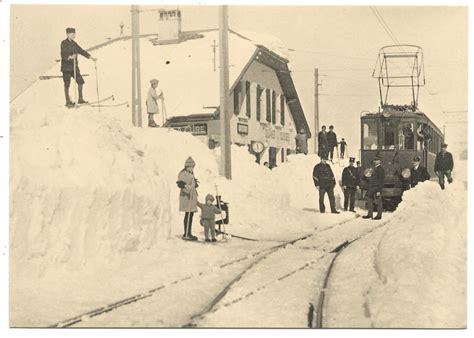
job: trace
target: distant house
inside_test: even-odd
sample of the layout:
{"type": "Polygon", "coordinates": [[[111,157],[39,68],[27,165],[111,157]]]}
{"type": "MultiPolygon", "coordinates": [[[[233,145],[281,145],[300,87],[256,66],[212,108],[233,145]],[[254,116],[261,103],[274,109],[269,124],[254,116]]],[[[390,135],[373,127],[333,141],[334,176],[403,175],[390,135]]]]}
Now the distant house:
{"type": "MultiPolygon", "coordinates": [[[[229,37],[229,53],[230,97],[228,110],[231,114],[231,143],[247,146],[260,163],[267,161],[273,166],[285,161],[287,155],[295,150],[295,135],[303,127],[309,137],[311,135],[288,65],[289,61],[264,42],[257,42],[230,30],[229,37]]],[[[156,50],[157,75],[163,90],[168,116],[165,126],[191,133],[205,142],[211,147],[219,146],[220,133],[219,122],[219,69],[218,30],[210,30],[181,32],[181,13],[177,10],[160,12],[158,27],[158,37],[150,40],[156,50]]]]}

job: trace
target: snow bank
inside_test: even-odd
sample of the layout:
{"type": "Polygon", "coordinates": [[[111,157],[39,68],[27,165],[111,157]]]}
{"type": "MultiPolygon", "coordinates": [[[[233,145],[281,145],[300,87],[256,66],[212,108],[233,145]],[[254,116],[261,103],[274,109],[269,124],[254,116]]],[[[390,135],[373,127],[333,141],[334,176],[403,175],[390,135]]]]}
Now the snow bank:
{"type": "Polygon", "coordinates": [[[466,224],[467,216],[465,163],[458,163],[456,165],[457,174],[455,182],[442,191],[436,182],[426,182],[406,192],[401,203],[386,226],[349,246],[338,259],[330,283],[330,292],[327,312],[330,314],[326,325],[333,327],[419,328],[466,328],[466,224]]]}

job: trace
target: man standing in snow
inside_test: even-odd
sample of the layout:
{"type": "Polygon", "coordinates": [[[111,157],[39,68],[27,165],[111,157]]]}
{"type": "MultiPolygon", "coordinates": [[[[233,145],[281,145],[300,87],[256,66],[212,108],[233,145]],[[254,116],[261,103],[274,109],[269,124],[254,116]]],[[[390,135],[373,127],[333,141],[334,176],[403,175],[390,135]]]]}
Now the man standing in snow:
{"type": "Polygon", "coordinates": [[[358,176],[358,171],[356,167],[354,167],[355,158],[351,157],[349,159],[349,166],[345,167],[342,174],[342,183],[344,194],[344,211],[347,211],[349,206],[349,211],[355,212],[354,208],[355,204],[355,195],[357,187],[359,183],[358,176]]]}
{"type": "Polygon", "coordinates": [[[323,157],[327,157],[328,155],[328,142],[327,137],[326,126],[323,125],[321,130],[318,134],[318,154],[321,158],[323,157]]]}
{"type": "Polygon", "coordinates": [[[329,126],[329,130],[327,134],[328,149],[329,155],[329,159],[332,163],[333,161],[334,148],[337,147],[338,142],[337,141],[337,136],[335,132],[334,131],[334,126],[330,125],[332,126],[329,126]]]}
{"type": "Polygon", "coordinates": [[[178,177],[177,184],[180,189],[179,202],[179,211],[183,212],[185,213],[184,220],[184,233],[182,237],[185,240],[197,240],[196,236],[192,235],[192,225],[194,213],[197,211],[197,198],[198,194],[196,189],[198,185],[193,172],[195,165],[194,160],[189,156],[185,163],[185,167],[179,172],[178,177]]]}
{"type": "Polygon", "coordinates": [[[361,218],[379,220],[382,218],[383,203],[382,205],[382,191],[384,184],[385,172],[381,165],[382,156],[378,153],[373,160],[374,166],[369,178],[368,189],[366,196],[367,196],[368,210],[368,214],[361,218]],[[375,201],[377,208],[377,216],[373,218],[373,205],[375,201]]]}
{"type": "Polygon", "coordinates": [[[159,81],[155,79],[150,80],[151,86],[148,92],[147,97],[146,103],[148,115],[148,127],[160,127],[155,123],[154,119],[154,115],[159,113],[158,103],[158,99],[163,99],[163,94],[161,90],[159,94],[157,94],[156,88],[158,87],[159,81]]]}
{"type": "Polygon", "coordinates": [[[325,213],[324,197],[327,192],[330,204],[331,213],[338,214],[340,213],[336,209],[335,202],[334,189],[336,182],[334,175],[330,166],[327,162],[327,157],[323,156],[325,157],[321,157],[321,162],[316,165],[313,170],[313,181],[315,186],[319,192],[319,209],[321,213],[325,213]]]}
{"type": "Polygon", "coordinates": [[[342,159],[344,159],[345,151],[347,144],[344,138],[343,137],[339,143],[340,145],[340,155],[342,159]]]}
{"type": "Polygon", "coordinates": [[[306,135],[305,130],[304,128],[301,128],[300,132],[297,134],[295,138],[296,142],[296,153],[302,153],[306,155],[307,155],[308,151],[308,144],[307,139],[308,141],[308,136],[306,135]]]}
{"type": "Polygon", "coordinates": [[[69,90],[71,79],[72,78],[77,82],[79,98],[77,103],[82,104],[89,103],[83,99],[83,86],[85,82],[79,71],[77,56],[79,54],[94,61],[98,61],[86,51],[81,48],[75,41],[75,28],[66,28],[67,38],[61,42],[61,72],[63,73],[64,89],[66,104],[68,108],[74,107],[75,103],[71,101],[69,94],[69,90]]]}
{"type": "Polygon", "coordinates": [[[453,182],[452,174],[453,166],[454,166],[452,154],[447,151],[447,144],[443,143],[442,146],[441,152],[438,153],[435,160],[435,164],[434,168],[435,172],[439,179],[439,182],[441,189],[445,189],[444,175],[447,177],[449,183],[453,182]]]}
{"type": "Polygon", "coordinates": [[[420,165],[421,158],[419,156],[415,156],[413,160],[413,166],[410,171],[410,183],[411,187],[415,187],[418,183],[423,182],[430,179],[430,176],[426,168],[420,165]]]}

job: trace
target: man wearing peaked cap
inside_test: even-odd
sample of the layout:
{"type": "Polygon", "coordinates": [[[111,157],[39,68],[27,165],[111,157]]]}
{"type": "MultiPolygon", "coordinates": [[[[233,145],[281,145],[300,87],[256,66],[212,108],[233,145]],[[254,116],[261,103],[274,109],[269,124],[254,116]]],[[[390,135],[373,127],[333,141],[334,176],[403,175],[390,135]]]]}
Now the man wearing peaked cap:
{"type": "Polygon", "coordinates": [[[444,177],[446,176],[448,180],[448,183],[453,183],[452,172],[454,165],[452,154],[447,151],[447,144],[443,143],[441,151],[436,155],[434,170],[439,179],[439,182],[441,189],[445,189],[445,184],[444,177]]]}
{"type": "Polygon", "coordinates": [[[67,38],[61,42],[61,72],[63,73],[64,91],[66,102],[66,106],[69,108],[73,107],[76,103],[71,101],[69,93],[71,78],[78,84],[78,93],[79,97],[77,103],[82,104],[88,103],[83,99],[83,86],[85,82],[79,71],[77,55],[79,54],[88,59],[95,61],[97,61],[97,59],[93,57],[86,51],[79,46],[75,41],[76,30],[73,28],[66,28],[67,38]]]}
{"type": "Polygon", "coordinates": [[[350,156],[349,161],[349,166],[345,167],[342,173],[342,183],[344,195],[344,211],[347,211],[349,206],[349,211],[355,212],[354,208],[355,204],[355,195],[357,188],[359,184],[358,173],[358,169],[354,166],[355,158],[350,156]]]}
{"type": "Polygon", "coordinates": [[[384,184],[385,172],[381,165],[383,157],[378,152],[373,160],[374,165],[374,169],[372,174],[369,179],[367,195],[368,213],[365,217],[364,215],[363,218],[368,219],[380,220],[382,217],[383,206],[382,199],[382,192],[384,184]],[[373,218],[373,204],[375,203],[377,207],[377,216],[373,218]]]}
{"type": "Polygon", "coordinates": [[[411,187],[415,187],[418,183],[426,181],[430,179],[430,176],[427,169],[423,166],[420,165],[421,160],[420,156],[416,155],[413,159],[413,166],[410,170],[410,183],[411,187]]]}
{"type": "Polygon", "coordinates": [[[330,165],[326,163],[327,161],[327,156],[325,153],[321,158],[321,162],[316,165],[313,170],[313,181],[315,186],[319,192],[319,209],[321,213],[325,213],[324,197],[327,192],[330,204],[331,213],[338,214],[340,213],[336,209],[334,192],[334,188],[336,184],[336,181],[330,165]]]}

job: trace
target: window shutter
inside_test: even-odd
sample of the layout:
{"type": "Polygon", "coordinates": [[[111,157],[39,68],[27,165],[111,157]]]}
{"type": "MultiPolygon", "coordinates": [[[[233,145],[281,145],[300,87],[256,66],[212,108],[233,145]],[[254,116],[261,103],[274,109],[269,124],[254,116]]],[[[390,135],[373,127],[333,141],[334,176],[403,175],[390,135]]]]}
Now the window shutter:
{"type": "Polygon", "coordinates": [[[251,85],[249,81],[246,81],[246,116],[251,117],[251,85]]]}
{"type": "Polygon", "coordinates": [[[272,91],[272,96],[271,115],[272,123],[275,124],[276,124],[276,92],[274,91],[272,91]]]}
{"type": "Polygon", "coordinates": [[[239,81],[235,87],[233,92],[234,106],[234,114],[239,114],[240,112],[240,102],[241,86],[241,82],[239,81]]]}
{"type": "Polygon", "coordinates": [[[285,97],[286,96],[282,95],[280,97],[280,111],[281,115],[280,122],[283,127],[285,124],[285,97]]]}
{"type": "Polygon", "coordinates": [[[272,121],[271,117],[271,96],[270,89],[266,89],[266,120],[267,122],[271,122],[272,121]]]}
{"type": "Polygon", "coordinates": [[[261,117],[261,97],[263,90],[259,85],[257,85],[256,94],[256,117],[257,121],[260,121],[261,117]]]}

